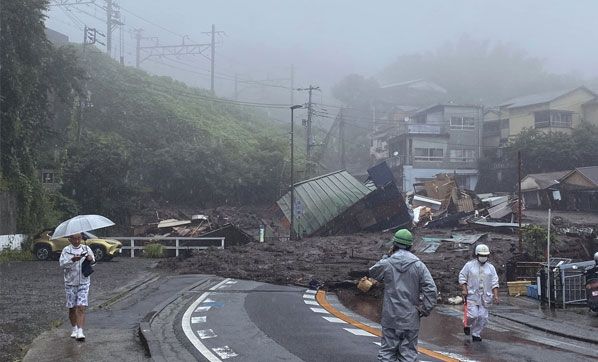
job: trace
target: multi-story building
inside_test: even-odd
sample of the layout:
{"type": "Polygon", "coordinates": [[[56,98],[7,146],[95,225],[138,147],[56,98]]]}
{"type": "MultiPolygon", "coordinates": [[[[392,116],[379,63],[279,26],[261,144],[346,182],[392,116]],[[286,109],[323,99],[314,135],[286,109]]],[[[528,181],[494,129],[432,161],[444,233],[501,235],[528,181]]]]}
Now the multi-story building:
{"type": "Polygon", "coordinates": [[[407,120],[400,122],[397,135],[388,139],[388,147],[391,158],[398,159],[393,170],[398,181],[403,191],[408,192],[413,190],[413,184],[424,181],[433,179],[436,174],[447,173],[455,176],[459,186],[469,189],[475,189],[478,179],[477,160],[480,154],[481,144],[481,120],[483,116],[482,106],[449,104],[438,104],[420,110],[412,114],[407,120]]]}
{"type": "Polygon", "coordinates": [[[568,133],[583,121],[598,125],[598,96],[586,87],[581,86],[572,90],[550,92],[525,96],[511,99],[490,110],[485,112],[483,126],[483,145],[489,152],[508,143],[509,138],[517,135],[525,128],[530,129],[534,128],[547,132],[561,132],[568,133]]]}

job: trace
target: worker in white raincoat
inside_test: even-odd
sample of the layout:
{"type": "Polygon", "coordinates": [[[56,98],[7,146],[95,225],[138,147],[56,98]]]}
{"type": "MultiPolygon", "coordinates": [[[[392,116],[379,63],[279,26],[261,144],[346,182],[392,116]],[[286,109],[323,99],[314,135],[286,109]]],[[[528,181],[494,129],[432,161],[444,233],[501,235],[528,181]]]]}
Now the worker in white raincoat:
{"type": "Polygon", "coordinates": [[[467,262],[459,273],[459,283],[462,289],[462,294],[467,303],[467,320],[469,325],[465,326],[464,330],[466,334],[471,333],[473,341],[477,342],[482,341],[481,333],[488,321],[488,308],[493,302],[497,304],[499,303],[498,289],[499,285],[499,278],[493,265],[488,262],[488,257],[490,254],[490,250],[486,244],[478,244],[475,249],[476,258],[467,262]]]}
{"type": "Polygon", "coordinates": [[[437,288],[428,269],[423,262],[409,251],[413,242],[413,236],[407,229],[401,229],[395,233],[390,256],[386,256],[369,269],[369,276],[384,283],[384,295],[382,316],[381,320],[382,332],[381,345],[378,356],[378,361],[417,361],[417,345],[421,317],[429,315],[436,304],[437,294],[437,288]]]}

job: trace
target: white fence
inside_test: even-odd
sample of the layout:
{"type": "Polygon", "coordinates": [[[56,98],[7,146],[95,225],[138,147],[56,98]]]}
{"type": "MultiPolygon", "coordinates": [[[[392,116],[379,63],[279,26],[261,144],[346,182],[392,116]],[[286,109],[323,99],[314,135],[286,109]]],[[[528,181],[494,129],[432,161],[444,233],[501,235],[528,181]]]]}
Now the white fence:
{"type": "Polygon", "coordinates": [[[224,249],[225,245],[225,237],[122,237],[116,236],[118,237],[108,237],[111,239],[115,239],[123,242],[122,250],[130,250],[130,255],[133,259],[136,250],[143,250],[146,244],[150,243],[159,243],[163,245],[166,250],[175,250],[175,256],[179,256],[180,250],[196,250],[207,249],[211,247],[215,247],[219,249],[224,249]]]}
{"type": "Polygon", "coordinates": [[[27,235],[23,234],[13,234],[11,235],[0,235],[0,250],[6,249],[17,250],[21,250],[22,243],[26,240],[27,240],[27,235]]]}

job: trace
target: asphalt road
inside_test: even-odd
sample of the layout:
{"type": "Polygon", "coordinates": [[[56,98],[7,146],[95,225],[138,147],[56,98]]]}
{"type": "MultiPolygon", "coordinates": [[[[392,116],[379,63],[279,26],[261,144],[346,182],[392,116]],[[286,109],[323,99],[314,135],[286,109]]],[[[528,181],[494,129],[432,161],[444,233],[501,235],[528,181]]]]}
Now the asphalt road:
{"type": "MultiPolygon", "coordinates": [[[[345,323],[327,312],[316,300],[315,293],[304,288],[281,286],[202,275],[162,276],[156,279],[150,279],[116,299],[105,301],[102,307],[89,312],[84,344],[70,339],[68,325],[53,329],[36,338],[24,361],[145,361],[150,360],[137,334],[140,325],[154,361],[270,361],[274,360],[297,361],[375,361],[380,339],[355,325],[345,323]]],[[[595,346],[557,337],[493,318],[486,332],[482,343],[474,343],[463,335],[459,325],[460,313],[458,307],[440,306],[432,316],[424,320],[420,334],[420,346],[432,351],[462,360],[493,361],[575,361],[596,360],[598,356],[595,346]]],[[[363,323],[369,323],[345,309],[329,295],[329,303],[350,317],[363,323]]],[[[439,360],[422,354],[420,360],[425,361],[439,360]]]]}

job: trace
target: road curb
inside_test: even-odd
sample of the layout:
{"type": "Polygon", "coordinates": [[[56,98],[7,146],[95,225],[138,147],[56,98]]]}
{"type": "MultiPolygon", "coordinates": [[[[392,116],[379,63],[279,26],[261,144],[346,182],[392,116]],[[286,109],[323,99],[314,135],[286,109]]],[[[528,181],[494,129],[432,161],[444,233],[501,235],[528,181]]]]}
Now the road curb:
{"type": "Polygon", "coordinates": [[[491,312],[490,313],[491,315],[524,325],[533,329],[539,330],[548,333],[567,338],[573,339],[584,342],[594,344],[598,343],[598,339],[594,339],[588,338],[581,336],[577,336],[561,332],[531,323],[522,321],[518,319],[491,312]]]}
{"type": "Polygon", "coordinates": [[[169,305],[179,298],[188,291],[197,287],[210,281],[210,275],[204,280],[199,281],[187,287],[182,289],[170,298],[156,306],[152,311],[148,312],[139,324],[138,331],[140,339],[144,348],[152,360],[159,362],[165,362],[167,361],[161,349],[159,339],[154,334],[151,328],[151,324],[157,315],[169,305]]]}
{"type": "Polygon", "coordinates": [[[133,291],[158,279],[162,276],[158,274],[152,274],[152,275],[142,280],[127,288],[123,291],[103,302],[97,305],[91,307],[89,310],[92,311],[99,309],[103,309],[117,302],[133,291]]]}

